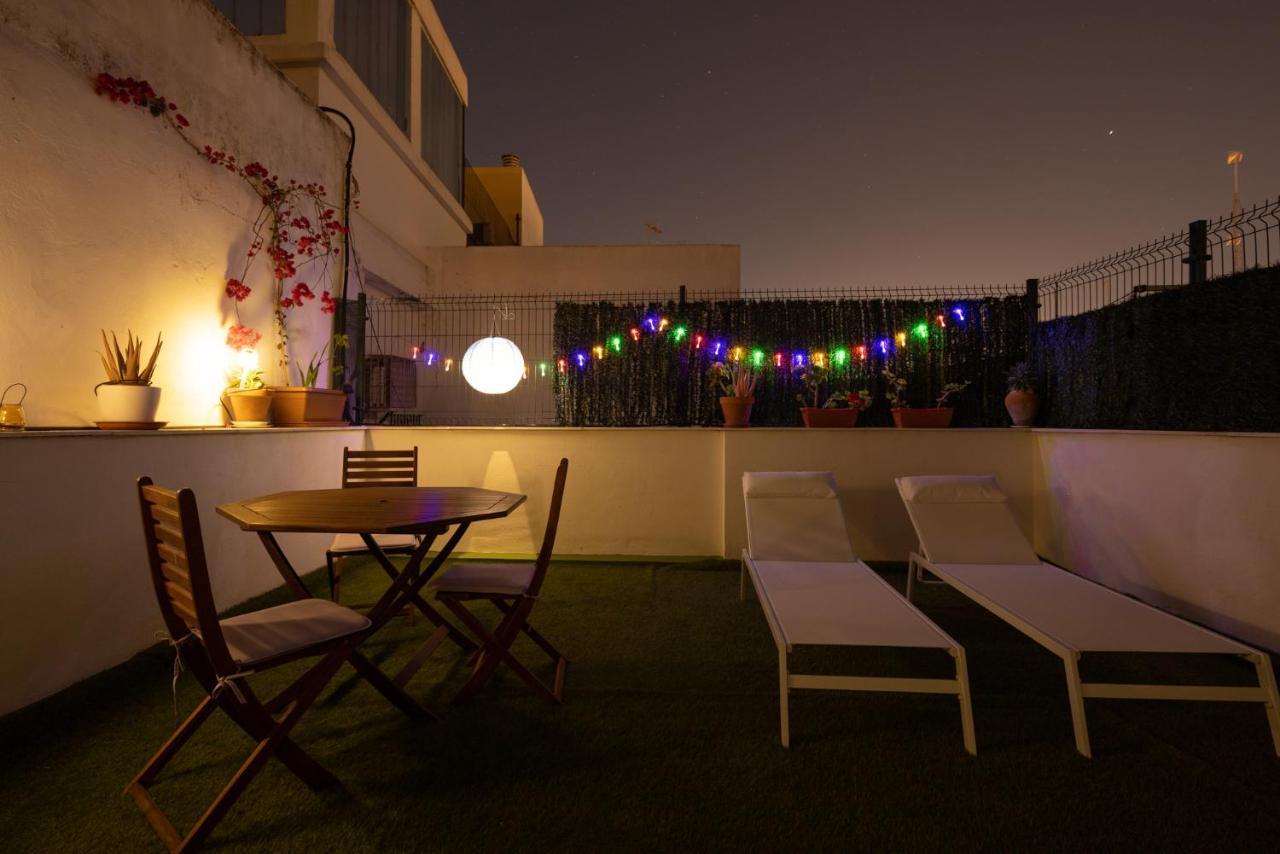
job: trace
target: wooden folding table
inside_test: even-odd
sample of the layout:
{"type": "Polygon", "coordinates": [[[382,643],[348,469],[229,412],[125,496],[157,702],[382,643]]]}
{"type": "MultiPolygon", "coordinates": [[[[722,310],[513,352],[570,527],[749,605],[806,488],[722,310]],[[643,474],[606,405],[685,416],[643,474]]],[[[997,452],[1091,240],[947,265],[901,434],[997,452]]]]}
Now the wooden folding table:
{"type": "MultiPolygon", "coordinates": [[[[273,535],[284,532],[360,535],[375,560],[393,581],[369,612],[371,624],[364,640],[378,631],[405,606],[417,607],[437,628],[424,650],[447,635],[464,648],[474,648],[474,642],[447,622],[421,595],[422,588],[442,566],[473,522],[506,517],[527,498],[523,495],[469,487],[374,487],[355,489],[328,489],[283,492],[217,506],[217,512],[246,531],[256,532],[292,594],[299,599],[312,598],[273,535]],[[373,534],[416,534],[422,540],[403,568],[396,568],[377,544],[373,534]],[[452,526],[456,528],[425,569],[422,564],[436,539],[452,526]]],[[[393,679],[356,650],[348,659],[357,672],[410,717],[430,714],[402,688],[425,661],[425,655],[415,655],[393,679]]]]}

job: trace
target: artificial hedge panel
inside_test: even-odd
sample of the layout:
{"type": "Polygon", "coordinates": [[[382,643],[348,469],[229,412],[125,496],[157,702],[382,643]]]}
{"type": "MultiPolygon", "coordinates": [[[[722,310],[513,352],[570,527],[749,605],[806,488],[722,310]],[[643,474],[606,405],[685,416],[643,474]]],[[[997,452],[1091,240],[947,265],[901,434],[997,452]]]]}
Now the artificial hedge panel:
{"type": "Polygon", "coordinates": [[[738,346],[747,360],[755,347],[765,351],[766,361],[755,396],[751,422],[758,426],[799,426],[799,371],[793,368],[795,354],[802,353],[807,363],[817,351],[829,361],[839,347],[850,353],[846,366],[831,366],[832,385],[837,389],[868,387],[875,403],[858,417],[859,426],[885,426],[892,423],[881,371],[886,367],[909,379],[908,396],[913,406],[931,405],[946,382],[971,380],[970,388],[954,399],[956,426],[1002,426],[1009,423],[1002,404],[1008,366],[1026,357],[1027,329],[1026,301],[1013,297],[948,300],[745,300],[659,304],[558,303],[554,323],[554,349],[564,368],[555,388],[558,423],[568,426],[686,426],[722,424],[717,391],[709,375],[717,342],[727,356],[738,346]],[[668,320],[662,333],[651,331],[646,320],[668,320]],[[906,347],[899,347],[895,336],[902,331],[908,335],[906,347]],[[784,367],[774,367],[775,353],[784,354],[784,367]],[[858,345],[868,348],[865,361],[857,359],[858,345]],[[620,350],[610,346],[616,335],[622,340],[620,350]],[[683,339],[675,339],[677,327],[687,330],[683,339]],[[595,347],[604,347],[604,358],[596,358],[595,347]],[[925,337],[913,331],[924,322],[925,337]],[[887,341],[887,353],[880,352],[880,341],[887,341]]]}
{"type": "Polygon", "coordinates": [[[1040,425],[1067,428],[1280,432],[1280,303],[1280,266],[1251,271],[1152,295],[1077,316],[1041,323],[1038,328],[1038,356],[1042,377],[1040,425]]]}

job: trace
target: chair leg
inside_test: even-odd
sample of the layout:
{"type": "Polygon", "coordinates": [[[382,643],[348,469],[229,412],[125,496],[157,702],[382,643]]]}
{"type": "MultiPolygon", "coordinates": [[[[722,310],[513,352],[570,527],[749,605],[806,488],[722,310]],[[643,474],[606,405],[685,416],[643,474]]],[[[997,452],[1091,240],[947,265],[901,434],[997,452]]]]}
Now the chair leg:
{"type": "MultiPolygon", "coordinates": [[[[145,785],[153,781],[163,768],[177,753],[216,707],[216,702],[210,697],[206,696],[135,777],[130,785],[140,784],[145,785]]],[[[126,794],[130,790],[126,787],[126,794]]]]}
{"type": "Polygon", "coordinates": [[[1091,750],[1086,720],[1078,665],[1079,653],[1068,653],[1063,657],[1076,746],[1078,752],[1087,758],[1092,758],[1091,750]]]}
{"type": "Polygon", "coordinates": [[[976,755],[976,741],[972,709],[971,694],[968,676],[966,659],[963,648],[958,647],[950,651],[955,660],[956,674],[958,686],[958,693],[962,722],[962,734],[965,751],[971,755],[976,755]]]}
{"type": "Polygon", "coordinates": [[[454,699],[453,704],[461,704],[473,699],[491,678],[499,663],[505,663],[532,690],[548,702],[556,704],[561,703],[566,661],[558,652],[549,653],[557,665],[552,689],[546,686],[512,655],[509,647],[527,624],[527,620],[532,604],[526,601],[514,606],[504,603],[509,610],[504,609],[505,616],[494,631],[490,632],[468,608],[451,598],[446,597],[443,601],[480,640],[483,651],[474,668],[471,676],[454,699]]]}
{"type": "Polygon", "coordinates": [[[332,551],[326,551],[326,567],[328,583],[331,601],[338,602],[339,598],[340,570],[339,559],[332,551]]]}
{"type": "Polygon", "coordinates": [[[1263,651],[1251,657],[1257,673],[1259,684],[1267,696],[1265,708],[1275,751],[1280,757],[1280,695],[1269,655],[1263,651]]]}

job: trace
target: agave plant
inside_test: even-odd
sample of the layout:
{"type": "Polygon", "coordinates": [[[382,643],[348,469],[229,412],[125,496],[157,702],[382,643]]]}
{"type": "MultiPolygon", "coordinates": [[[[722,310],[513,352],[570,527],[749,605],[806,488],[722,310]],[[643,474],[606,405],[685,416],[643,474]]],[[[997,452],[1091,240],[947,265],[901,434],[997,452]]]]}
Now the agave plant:
{"type": "Polygon", "coordinates": [[[150,385],[162,343],[161,336],[157,334],[157,340],[144,368],[142,365],[142,339],[133,337],[131,330],[126,335],[126,347],[122,350],[113,331],[109,342],[106,331],[102,330],[103,352],[99,354],[108,379],[105,384],[150,385]]]}

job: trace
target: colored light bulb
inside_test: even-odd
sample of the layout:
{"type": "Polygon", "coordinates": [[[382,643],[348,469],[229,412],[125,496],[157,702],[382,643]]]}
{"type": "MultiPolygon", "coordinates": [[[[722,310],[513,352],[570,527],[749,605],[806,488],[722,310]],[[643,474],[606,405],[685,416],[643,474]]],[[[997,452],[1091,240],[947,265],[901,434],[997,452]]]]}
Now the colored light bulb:
{"type": "Polygon", "coordinates": [[[963,310],[960,306],[955,306],[952,311],[953,315],[961,322],[965,322],[965,314],[963,310]]]}
{"type": "Polygon", "coordinates": [[[641,330],[637,327],[632,327],[630,330],[630,334],[633,340],[638,342],[641,334],[641,330]]]}
{"type": "Polygon", "coordinates": [[[897,342],[898,347],[905,347],[907,339],[907,336],[905,332],[898,332],[895,337],[897,342]]]}
{"type": "Polygon", "coordinates": [[[605,354],[605,348],[601,345],[596,345],[591,349],[596,359],[603,359],[605,354]]]}
{"type": "Polygon", "coordinates": [[[942,314],[938,314],[936,319],[939,327],[944,328],[946,327],[945,316],[942,314]]]}
{"type": "Polygon", "coordinates": [[[783,355],[780,351],[774,354],[774,364],[776,368],[781,368],[783,363],[783,355]]]}
{"type": "Polygon", "coordinates": [[[825,367],[826,358],[824,353],[818,352],[813,355],[812,360],[815,366],[819,368],[825,367]]]}
{"type": "Polygon", "coordinates": [[[687,335],[687,329],[683,326],[678,326],[673,329],[672,334],[673,337],[676,342],[682,341],[687,335]]]}
{"type": "Polygon", "coordinates": [[[658,332],[665,331],[669,324],[669,320],[664,317],[659,320],[658,326],[658,332]]]}
{"type": "Polygon", "coordinates": [[[450,358],[445,360],[445,368],[446,372],[450,371],[454,360],[450,358]]]}
{"type": "Polygon", "coordinates": [[[734,347],[732,353],[732,360],[736,362],[741,361],[743,354],[743,347],[734,347]]]}
{"type": "Polygon", "coordinates": [[[927,339],[928,335],[928,328],[926,323],[922,321],[916,325],[913,331],[916,336],[922,339],[927,339]]]}
{"type": "Polygon", "coordinates": [[[848,351],[842,348],[836,350],[832,355],[832,359],[835,364],[842,367],[847,363],[848,357],[848,351]]]}
{"type": "Polygon", "coordinates": [[[805,354],[801,352],[797,352],[793,354],[793,367],[803,367],[805,363],[805,354]]]}
{"type": "Polygon", "coordinates": [[[587,354],[579,352],[581,353],[576,354],[576,360],[577,364],[580,369],[586,366],[587,354]]]}
{"type": "Polygon", "coordinates": [[[539,365],[539,373],[540,377],[545,377],[547,373],[548,364],[542,361],[539,365]]]}
{"type": "Polygon", "coordinates": [[[649,328],[651,332],[656,332],[658,329],[658,320],[652,317],[649,317],[644,321],[645,325],[649,328]]]}
{"type": "Polygon", "coordinates": [[[864,345],[857,346],[855,351],[859,360],[865,361],[867,357],[867,347],[864,345]]]}
{"type": "Polygon", "coordinates": [[[616,352],[620,352],[622,347],[622,337],[619,335],[615,335],[610,338],[610,347],[616,352]]]}
{"type": "Polygon", "coordinates": [[[567,373],[567,360],[564,358],[558,358],[557,361],[557,366],[559,373],[563,375],[567,373]]]}
{"type": "Polygon", "coordinates": [[[700,333],[694,335],[694,349],[701,349],[704,340],[704,336],[700,333]]]}
{"type": "Polygon", "coordinates": [[[713,356],[719,357],[725,346],[723,342],[718,341],[713,344],[713,356]]]}
{"type": "Polygon", "coordinates": [[[889,343],[890,343],[888,339],[881,339],[878,343],[878,347],[883,355],[887,355],[888,351],[889,343]]]}
{"type": "Polygon", "coordinates": [[[429,366],[433,366],[438,355],[433,351],[429,351],[426,355],[426,364],[429,366]]]}
{"type": "Polygon", "coordinates": [[[755,349],[752,354],[752,363],[754,367],[762,367],[765,359],[765,354],[763,350],[759,349],[755,349]]]}

